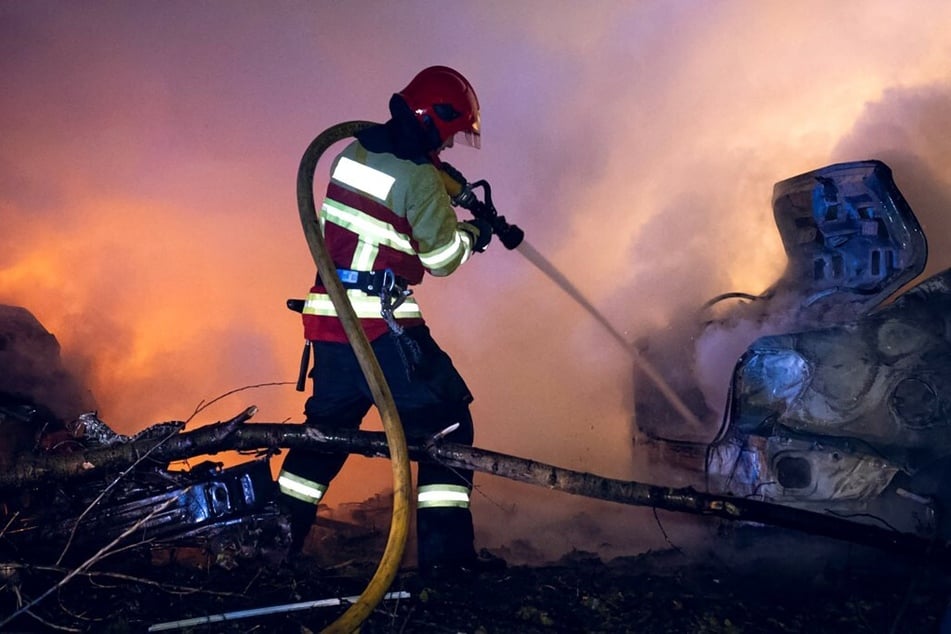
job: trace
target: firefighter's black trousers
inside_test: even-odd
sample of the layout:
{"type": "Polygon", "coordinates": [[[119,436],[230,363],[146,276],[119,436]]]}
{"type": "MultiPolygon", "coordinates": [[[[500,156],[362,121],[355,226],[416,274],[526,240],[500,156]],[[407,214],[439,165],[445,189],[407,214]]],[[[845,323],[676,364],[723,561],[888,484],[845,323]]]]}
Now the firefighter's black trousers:
{"type": "MultiPolygon", "coordinates": [[[[397,410],[409,441],[425,439],[455,423],[460,427],[445,438],[447,442],[472,445],[473,427],[468,405],[472,400],[472,395],[448,356],[432,338],[426,325],[406,328],[403,334],[421,355],[411,369],[407,364],[408,342],[388,333],[371,343],[392,393],[397,410]]],[[[472,520],[468,502],[473,472],[421,462],[417,475],[417,532],[418,562],[421,568],[437,565],[463,563],[475,558],[472,520]],[[434,490],[436,501],[423,501],[424,491],[434,490]],[[443,488],[450,491],[453,499],[439,499],[443,488]]],[[[310,374],[314,383],[314,392],[305,405],[306,424],[325,429],[356,429],[373,404],[372,394],[349,344],[314,342],[315,365],[310,374]]],[[[313,521],[318,498],[343,467],[348,454],[326,454],[303,449],[290,449],[282,466],[280,481],[304,482],[305,495],[291,492],[282,485],[282,500],[291,513],[292,532],[296,548],[301,545],[313,521]],[[320,492],[315,500],[313,493],[315,485],[320,492]]]]}

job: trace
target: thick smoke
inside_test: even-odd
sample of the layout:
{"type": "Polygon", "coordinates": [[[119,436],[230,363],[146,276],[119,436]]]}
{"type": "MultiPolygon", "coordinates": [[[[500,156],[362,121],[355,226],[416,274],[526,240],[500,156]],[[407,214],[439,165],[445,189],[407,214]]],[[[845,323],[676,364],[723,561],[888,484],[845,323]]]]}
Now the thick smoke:
{"type": "Polygon", "coordinates": [[[844,137],[834,151],[833,156],[846,161],[848,156],[862,155],[881,159],[893,169],[896,182],[918,218],[927,237],[929,249],[929,257],[924,277],[951,267],[951,167],[951,140],[947,133],[951,126],[951,112],[947,108],[951,95],[951,81],[946,80],[923,86],[895,87],[884,91],[881,99],[867,105],[850,133],[844,137]]]}
{"type": "MultiPolygon", "coordinates": [[[[429,2],[288,4],[234,3],[5,3],[0,6],[0,121],[0,302],[27,306],[58,338],[73,367],[84,372],[106,420],[125,433],[164,419],[187,419],[201,402],[246,385],[294,382],[301,340],[298,318],[284,309],[284,299],[304,293],[314,273],[297,220],[294,181],[301,153],[316,133],[342,120],[386,118],[386,99],[426,64],[451,64],[471,78],[482,100],[485,135],[481,152],[457,147],[445,157],[472,178],[489,179],[501,214],[525,228],[528,238],[632,341],[668,326],[674,317],[725,291],[761,292],[786,264],[769,205],[773,182],[832,162],[870,158],[885,159],[928,232],[935,271],[948,238],[943,219],[950,190],[946,140],[950,8],[941,2],[695,2],[582,3],[540,1],[456,3],[437,12],[429,2]]],[[[605,331],[525,259],[496,245],[448,280],[430,279],[417,291],[431,326],[476,393],[477,445],[614,477],[644,476],[631,453],[631,359],[605,331]]],[[[601,541],[656,545],[663,537],[645,513],[545,494],[481,477],[476,517],[503,515],[512,531],[487,540],[544,534],[537,527],[577,523],[578,507],[599,515],[605,522],[570,545],[593,548],[601,541]]],[[[196,415],[196,424],[212,422],[257,403],[260,421],[300,420],[303,398],[289,384],[242,390],[196,415]]],[[[380,461],[353,460],[335,485],[329,503],[360,499],[386,485],[388,467],[380,461]]],[[[732,350],[709,363],[729,368],[732,350]]]]}

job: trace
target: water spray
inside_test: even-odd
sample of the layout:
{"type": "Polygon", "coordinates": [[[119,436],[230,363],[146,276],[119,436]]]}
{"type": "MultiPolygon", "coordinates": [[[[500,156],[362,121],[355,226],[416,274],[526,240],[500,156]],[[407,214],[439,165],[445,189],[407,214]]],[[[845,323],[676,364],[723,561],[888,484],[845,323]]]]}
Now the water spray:
{"type": "Polygon", "coordinates": [[[583,294],[567,277],[535,248],[524,239],[524,231],[516,225],[508,223],[504,216],[499,215],[492,200],[491,189],[487,181],[482,180],[469,184],[461,174],[450,165],[443,163],[444,181],[455,205],[470,210],[475,217],[488,222],[493,232],[507,249],[518,251],[537,269],[563,290],[573,301],[589,313],[611,336],[631,358],[634,363],[654,384],[675,410],[691,425],[697,430],[704,430],[704,425],[670,386],[663,377],[583,294]],[[483,189],[483,200],[479,200],[475,193],[477,189],[483,189]]]}
{"type": "Polygon", "coordinates": [[[588,312],[612,337],[621,346],[641,372],[649,378],[677,412],[691,425],[697,430],[704,430],[704,425],[688,407],[650,362],[640,354],[637,350],[578,289],[544,256],[527,242],[523,240],[517,249],[527,260],[571,297],[577,304],[588,312]]]}

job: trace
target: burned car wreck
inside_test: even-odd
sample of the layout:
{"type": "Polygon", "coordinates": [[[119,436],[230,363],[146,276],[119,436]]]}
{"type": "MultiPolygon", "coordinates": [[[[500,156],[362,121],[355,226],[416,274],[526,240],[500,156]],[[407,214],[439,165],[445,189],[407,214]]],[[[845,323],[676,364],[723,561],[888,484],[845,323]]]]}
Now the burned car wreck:
{"type": "Polygon", "coordinates": [[[643,380],[636,383],[637,425],[649,440],[701,459],[705,485],[713,492],[749,497],[848,518],[922,536],[951,537],[951,523],[943,514],[951,489],[951,331],[951,270],[939,273],[887,300],[924,271],[928,245],[917,219],[896,185],[889,167],[878,160],[834,164],[775,184],[772,208],[789,262],[781,279],[763,294],[729,293],[714,299],[681,336],[643,347],[642,354],[664,370],[674,386],[711,432],[707,437],[684,426],[643,380]],[[708,338],[731,336],[743,347],[730,379],[723,379],[724,403],[721,419],[698,374],[696,354],[708,338]]]}

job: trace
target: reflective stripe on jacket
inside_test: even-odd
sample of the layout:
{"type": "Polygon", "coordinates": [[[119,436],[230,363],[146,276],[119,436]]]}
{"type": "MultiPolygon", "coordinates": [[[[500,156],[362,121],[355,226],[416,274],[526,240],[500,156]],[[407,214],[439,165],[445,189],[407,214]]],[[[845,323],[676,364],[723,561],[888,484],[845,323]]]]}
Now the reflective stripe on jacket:
{"type": "MultiPolygon", "coordinates": [[[[348,290],[347,295],[358,318],[365,319],[380,318],[380,297],[369,295],[360,290],[348,290]]],[[[325,293],[310,292],[303,308],[303,314],[321,316],[336,316],[336,311],[329,296],[325,293]]],[[[409,296],[392,312],[397,319],[421,319],[422,316],[415,298],[409,296]]]]}
{"type": "MultiPolygon", "coordinates": [[[[419,163],[398,158],[392,154],[370,152],[355,140],[334,161],[326,195],[318,215],[329,254],[338,267],[360,271],[389,270],[413,284],[420,284],[426,271],[435,276],[447,276],[471,256],[474,237],[467,225],[458,221],[437,168],[430,163],[419,163]]],[[[348,341],[325,290],[320,284],[312,287],[303,316],[306,339],[314,341],[348,341]]],[[[349,291],[348,295],[371,341],[387,332],[387,325],[380,315],[380,300],[357,291],[349,291]]],[[[424,323],[415,299],[411,297],[393,313],[403,326],[424,323]]]]}

